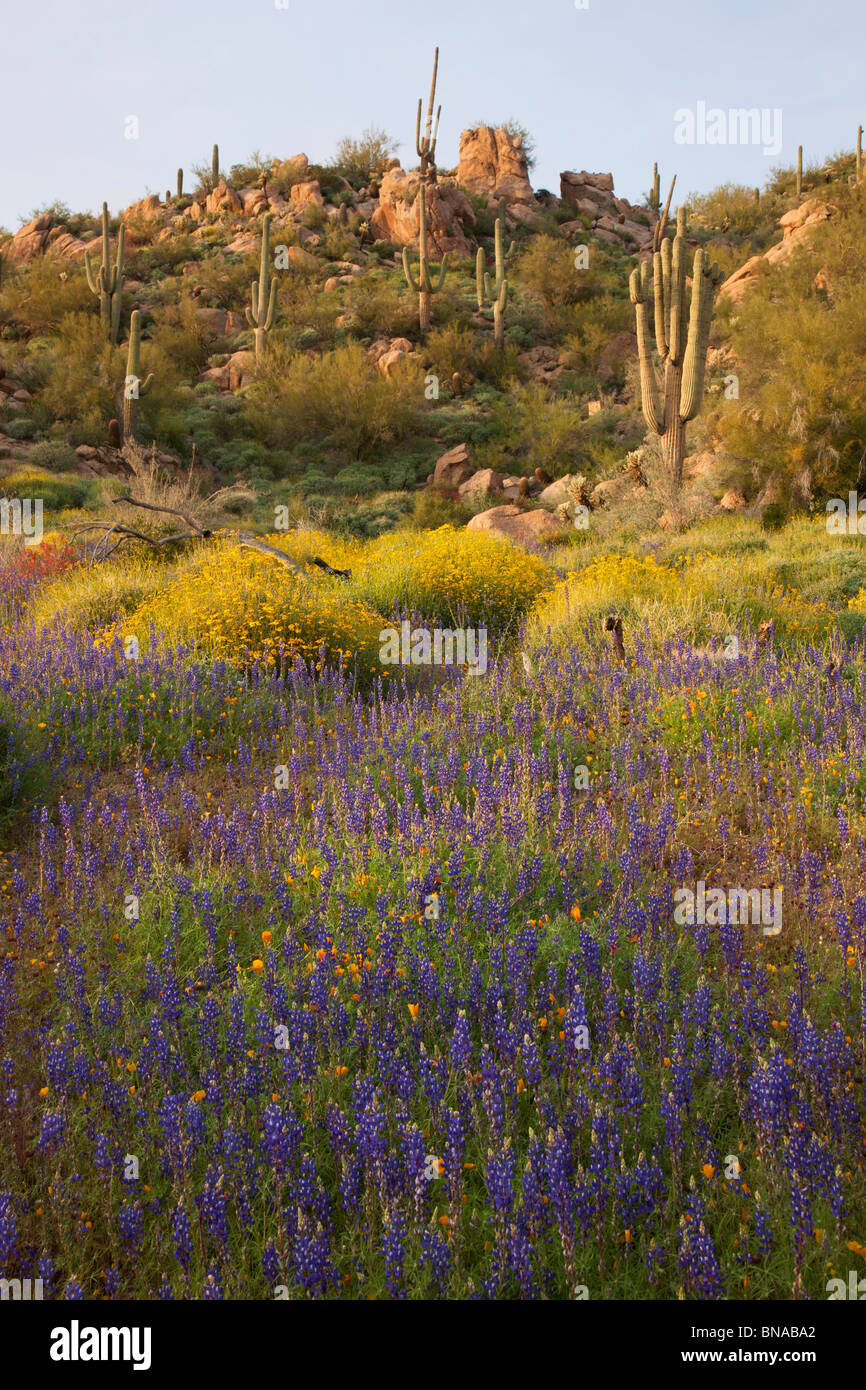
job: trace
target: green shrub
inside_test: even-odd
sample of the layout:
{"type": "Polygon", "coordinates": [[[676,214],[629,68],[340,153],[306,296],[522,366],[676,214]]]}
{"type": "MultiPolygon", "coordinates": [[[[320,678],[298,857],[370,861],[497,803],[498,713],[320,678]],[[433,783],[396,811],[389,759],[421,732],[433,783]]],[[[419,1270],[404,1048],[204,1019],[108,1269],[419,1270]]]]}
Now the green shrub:
{"type": "Polygon", "coordinates": [[[74,449],[68,443],[57,441],[43,441],[34,446],[30,454],[29,464],[39,468],[60,471],[71,471],[76,467],[77,457],[74,449]]]}
{"type": "Polygon", "coordinates": [[[36,433],[36,425],[33,420],[26,418],[19,417],[9,422],[6,426],[6,433],[12,438],[16,440],[23,440],[31,438],[36,433]]]}
{"type": "Polygon", "coordinates": [[[53,510],[82,507],[93,493],[93,481],[74,475],[54,475],[36,470],[22,469],[7,476],[0,484],[0,493],[9,497],[41,499],[46,507],[53,510]]]}

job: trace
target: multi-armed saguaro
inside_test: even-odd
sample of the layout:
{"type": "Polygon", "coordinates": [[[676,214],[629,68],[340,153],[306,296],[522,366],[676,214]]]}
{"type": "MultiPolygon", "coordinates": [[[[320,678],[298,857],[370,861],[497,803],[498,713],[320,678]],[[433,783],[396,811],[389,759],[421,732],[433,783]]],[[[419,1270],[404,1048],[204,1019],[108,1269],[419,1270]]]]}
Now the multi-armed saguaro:
{"type": "Polygon", "coordinates": [[[477,300],[479,309],[485,308],[485,298],[492,303],[494,323],[494,341],[498,347],[504,346],[504,321],[503,316],[507,301],[509,285],[505,275],[505,263],[514,253],[514,241],[507,252],[503,253],[503,236],[505,224],[505,200],[501,199],[499,215],[495,222],[495,279],[493,286],[486,271],[484,249],[479,246],[476,258],[476,280],[477,300]]]}
{"type": "Polygon", "coordinates": [[[419,323],[422,336],[429,330],[431,318],[431,296],[442,288],[446,276],[448,256],[446,252],[443,256],[438,277],[435,282],[431,274],[428,256],[428,244],[425,187],[423,181],[418,187],[419,217],[419,254],[418,279],[414,277],[409,257],[409,247],[403,247],[403,269],[409,287],[419,293],[419,323]]]}
{"type": "Polygon", "coordinates": [[[434,123],[433,114],[438,68],[439,51],[437,46],[434,52],[434,65],[425,128],[425,136],[421,138],[422,97],[418,101],[416,128],[416,148],[420,161],[420,172],[422,181],[434,184],[436,180],[436,170],[435,155],[441,106],[437,108],[434,123]]]}
{"type": "Polygon", "coordinates": [[[91,292],[99,298],[101,317],[111,342],[117,343],[122,298],[125,227],[122,223],[119,230],[115,264],[111,265],[109,243],[109,217],[107,204],[103,202],[102,219],[102,260],[98,270],[94,269],[87,250],[84,255],[87,280],[91,292]]]}
{"type": "Polygon", "coordinates": [[[123,439],[125,443],[135,438],[139,399],[148,393],[153,381],[153,373],[148,374],[143,383],[140,379],[140,350],[141,316],[140,311],[136,309],[131,314],[127,362],[127,367],[123,398],[123,439]]]}
{"type": "Polygon", "coordinates": [[[262,222],[262,235],[259,282],[253,281],[251,287],[251,307],[246,308],[246,316],[249,324],[255,331],[255,346],[256,358],[260,359],[265,350],[267,334],[273,326],[276,308],[277,278],[271,276],[269,260],[269,238],[271,214],[265,212],[262,222]]]}
{"type": "Polygon", "coordinates": [[[698,249],[694,255],[690,315],[686,319],[686,208],[678,210],[676,236],[672,240],[663,236],[673,189],[672,183],[666,206],[654,234],[652,291],[656,348],[664,367],[664,396],[660,399],[652,355],[648,317],[649,265],[645,260],[630,276],[630,298],[635,307],[643,412],[648,427],[660,436],[668,477],[676,491],[681,486],[685,453],[685,425],[700,412],[715,289],[723,275],[716,264],[710,266],[704,249],[698,249]]]}

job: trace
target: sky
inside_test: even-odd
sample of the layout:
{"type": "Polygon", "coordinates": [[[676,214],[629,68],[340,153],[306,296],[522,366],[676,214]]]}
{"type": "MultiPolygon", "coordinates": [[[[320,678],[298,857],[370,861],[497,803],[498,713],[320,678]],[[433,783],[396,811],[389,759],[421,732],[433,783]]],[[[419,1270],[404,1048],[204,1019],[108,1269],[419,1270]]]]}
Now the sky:
{"type": "Polygon", "coordinates": [[[113,0],[41,0],[38,5],[17,5],[4,17],[3,140],[0,155],[0,226],[12,232],[38,208],[60,199],[76,211],[96,211],[106,199],[113,214],[148,192],[174,191],[178,165],[191,189],[193,164],[209,163],[212,144],[219,143],[222,168],[244,160],[254,151],[285,159],[303,150],[312,162],[327,162],[340,138],[375,124],[399,142],[398,155],[408,168],[417,162],[414,144],[417,99],[429,91],[433,47],[440,47],[438,100],[443,105],[437,159],[440,169],[456,166],[460,132],[470,125],[515,119],[530,131],[538,147],[532,185],[559,193],[559,172],[568,169],[613,173],[616,193],[640,202],[658,160],[664,190],[675,172],[679,197],[730,182],[762,186],[773,167],[794,164],[800,142],[807,165],[854,146],[858,123],[866,123],[863,54],[866,49],[866,7],[861,0],[473,0],[439,0],[431,7],[383,0],[149,0],[125,5],[113,0]],[[726,114],[737,107],[763,111],[769,143],[736,142],[726,114]],[[699,144],[700,105],[726,113],[699,144]],[[686,112],[695,120],[694,143],[681,143],[690,134],[686,112]]]}

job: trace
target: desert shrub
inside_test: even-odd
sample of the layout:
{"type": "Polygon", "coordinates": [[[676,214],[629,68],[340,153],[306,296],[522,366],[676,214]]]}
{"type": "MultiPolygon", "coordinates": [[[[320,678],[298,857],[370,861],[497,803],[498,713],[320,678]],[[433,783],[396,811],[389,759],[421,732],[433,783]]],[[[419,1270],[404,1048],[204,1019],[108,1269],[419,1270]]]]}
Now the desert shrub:
{"type": "Polygon", "coordinates": [[[61,471],[69,471],[75,468],[77,461],[75,450],[68,444],[62,441],[46,440],[36,444],[30,453],[28,463],[37,468],[61,471]]]}
{"type": "Polygon", "coordinates": [[[438,489],[428,488],[415,494],[410,525],[417,530],[437,529],[448,524],[457,527],[465,524],[471,517],[473,509],[466,504],[448,496],[438,489]]]}
{"type": "Polygon", "coordinates": [[[79,632],[98,632],[136,609],[144,600],[167,582],[168,568],[149,558],[133,558],[128,555],[99,565],[77,567],[41,589],[32,600],[32,614],[37,628],[49,627],[58,616],[79,632]]]}
{"type": "Polygon", "coordinates": [[[552,573],[542,560],[488,533],[455,529],[448,524],[434,531],[406,530],[386,535],[366,546],[353,573],[353,588],[360,598],[383,613],[416,611],[431,620],[472,623],[486,622],[500,632],[514,624],[529,608],[534,600],[552,581],[552,573]]]}
{"type": "Polygon", "coordinates": [[[88,312],[94,316],[96,301],[87,284],[83,263],[77,264],[39,256],[11,277],[4,273],[0,297],[0,321],[17,324],[29,335],[49,334],[55,330],[67,315],[88,312]]]}
{"type": "Polygon", "coordinates": [[[188,235],[180,233],[149,245],[137,247],[128,263],[127,272],[130,277],[138,279],[149,279],[155,272],[170,273],[177,267],[194,259],[197,243],[188,235]]]}
{"type": "Polygon", "coordinates": [[[615,553],[602,556],[567,577],[542,599],[531,618],[529,644],[538,648],[551,640],[567,642],[598,628],[602,616],[618,611],[626,628],[643,636],[645,628],[654,644],[676,639],[703,642],[772,620],[778,637],[821,641],[834,628],[834,615],[826,606],[807,603],[797,591],[775,583],[762,556],[744,557],[734,566],[727,555],[686,554],[678,565],[660,564],[654,558],[615,553]]]}
{"type": "Polygon", "coordinates": [[[93,491],[93,485],[90,480],[74,475],[53,475],[45,471],[27,468],[12,473],[0,482],[0,494],[10,497],[41,499],[45,507],[54,510],[83,506],[93,491]]]}
{"type": "Polygon", "coordinates": [[[866,380],[862,371],[862,354],[866,333],[866,304],[861,290],[866,269],[866,212],[843,186],[834,186],[834,201],[844,204],[845,216],[815,227],[807,251],[797,251],[788,264],[775,266],[755,283],[738,308],[730,330],[740,384],[740,400],[725,402],[718,428],[731,454],[753,465],[759,477],[774,472],[792,486],[811,488],[821,497],[842,496],[857,485],[866,430],[866,380]],[[818,266],[832,290],[826,294],[815,283],[818,266]]]}
{"type": "Polygon", "coordinates": [[[344,177],[357,188],[366,184],[371,175],[380,175],[387,167],[390,160],[396,153],[397,143],[382,129],[370,125],[359,138],[345,137],[338,142],[331,166],[334,172],[344,177]]]}
{"type": "Polygon", "coordinates": [[[332,527],[338,534],[350,536],[360,540],[375,538],[388,532],[405,522],[411,503],[406,496],[380,495],[336,514],[332,522],[332,527]]]}
{"type": "Polygon", "coordinates": [[[375,493],[382,490],[384,486],[384,478],[380,471],[368,468],[354,467],[349,467],[339,470],[334,478],[334,484],[342,494],[349,495],[358,494],[364,496],[371,496],[375,493]]]}
{"type": "Polygon", "coordinates": [[[368,273],[346,288],[346,302],[354,331],[361,335],[372,335],[393,337],[410,336],[417,328],[417,301],[404,285],[381,275],[368,273]]]}
{"type": "Polygon", "coordinates": [[[198,652],[243,664],[258,661],[277,666],[282,645],[285,662],[296,656],[314,664],[350,664],[356,660],[364,676],[380,675],[378,635],[383,625],[381,616],[354,596],[343,582],[322,577],[304,582],[273,559],[228,544],[201,565],[179,574],[173,583],[144,602],[125,626],[146,645],[153,625],[159,640],[170,644],[191,643],[198,652]]]}
{"type": "Polygon", "coordinates": [[[125,373],[125,356],[120,349],[113,349],[107,341],[98,315],[79,313],[66,314],[60,322],[51,347],[40,355],[40,369],[44,374],[45,383],[37,393],[39,400],[56,420],[73,422],[88,429],[104,432],[106,421],[117,413],[119,396],[125,373]]]}
{"type": "Polygon", "coordinates": [[[37,429],[36,422],[28,418],[22,417],[18,417],[8,422],[5,427],[6,431],[10,438],[20,441],[30,439],[35,434],[37,429]]]}
{"type": "Polygon", "coordinates": [[[424,346],[426,359],[444,386],[449,387],[453,373],[459,372],[466,383],[475,373],[475,366],[479,345],[475,333],[465,328],[453,325],[433,330],[429,333],[424,346]]]}
{"type": "Polygon", "coordinates": [[[423,400],[423,380],[418,366],[399,363],[390,381],[386,381],[367,358],[360,344],[348,344],[320,357],[293,356],[276,346],[265,358],[250,396],[249,415],[259,436],[274,445],[308,439],[321,441],[354,458],[364,458],[384,444],[393,443],[408,435],[423,400]]]}
{"type": "Polygon", "coordinates": [[[531,470],[539,466],[558,474],[570,471],[587,458],[582,410],[576,401],[569,396],[551,397],[550,392],[541,383],[515,386],[511,400],[500,408],[499,413],[503,421],[502,437],[507,448],[531,470]]]}

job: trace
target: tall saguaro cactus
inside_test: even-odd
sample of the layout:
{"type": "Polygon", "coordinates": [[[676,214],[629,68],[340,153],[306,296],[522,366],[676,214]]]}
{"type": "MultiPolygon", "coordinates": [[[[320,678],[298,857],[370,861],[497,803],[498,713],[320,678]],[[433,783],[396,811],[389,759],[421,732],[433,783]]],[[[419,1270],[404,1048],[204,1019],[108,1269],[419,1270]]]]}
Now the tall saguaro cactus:
{"type": "Polygon", "coordinates": [[[125,227],[122,223],[119,230],[115,263],[111,264],[109,242],[109,217],[107,204],[103,202],[102,219],[102,261],[98,269],[94,269],[89,253],[85,251],[85,266],[88,284],[91,292],[99,298],[101,317],[110,341],[116,344],[118,335],[123,283],[123,268],[125,241],[125,227]]]}
{"type": "Polygon", "coordinates": [[[423,139],[421,133],[422,98],[419,98],[416,125],[416,148],[420,161],[420,171],[422,182],[436,183],[436,170],[435,155],[441,104],[436,111],[434,123],[433,114],[438,68],[439,46],[434,50],[434,65],[426,119],[425,132],[423,139]]]}
{"type": "Polygon", "coordinates": [[[796,183],[796,195],[798,199],[801,197],[802,191],[803,161],[803,147],[801,144],[798,148],[796,183]]]}
{"type": "Polygon", "coordinates": [[[141,313],[136,308],[131,315],[127,361],[127,367],[123,398],[123,439],[124,443],[134,440],[137,421],[139,400],[150,391],[153,381],[153,373],[149,374],[143,383],[140,379],[140,349],[141,313]]]}
{"type": "Polygon", "coordinates": [[[500,348],[504,346],[504,320],[503,316],[507,301],[509,286],[505,274],[505,263],[514,253],[514,241],[507,252],[503,253],[503,236],[505,224],[505,199],[500,202],[500,211],[495,223],[495,280],[492,285],[485,267],[485,257],[483,248],[479,246],[476,258],[476,280],[477,300],[479,309],[484,309],[486,299],[492,303],[494,324],[494,342],[500,348]]]}
{"type": "Polygon", "coordinates": [[[217,143],[213,144],[212,159],[212,187],[216,188],[220,178],[219,161],[219,148],[217,143]]]}
{"type": "Polygon", "coordinates": [[[858,125],[857,136],[855,172],[855,179],[858,186],[862,180],[863,160],[863,129],[862,125],[858,125]]]}
{"type": "Polygon", "coordinates": [[[653,164],[653,175],[649,201],[650,208],[657,216],[660,209],[660,177],[657,162],[653,164]]]}
{"type": "Polygon", "coordinates": [[[269,236],[271,220],[271,213],[265,213],[263,218],[259,282],[253,281],[251,287],[251,307],[246,308],[246,316],[249,324],[255,331],[255,350],[258,361],[265,351],[267,334],[273,326],[276,308],[277,278],[271,276],[269,260],[269,236]]]}
{"type": "Polygon", "coordinates": [[[179,201],[183,196],[183,176],[184,172],[182,167],[179,167],[177,171],[177,197],[179,201]]]}
{"type": "Polygon", "coordinates": [[[704,249],[698,249],[694,255],[690,312],[687,322],[686,295],[686,208],[678,210],[676,237],[664,239],[664,231],[671,194],[654,237],[652,291],[649,286],[649,264],[645,260],[630,276],[630,298],[635,307],[643,412],[648,427],[660,437],[668,477],[675,492],[681,487],[685,452],[685,427],[700,411],[715,290],[723,275],[716,264],[710,266],[704,249]],[[656,350],[664,366],[664,394],[660,398],[651,349],[648,304],[652,293],[656,350]]]}
{"type": "Polygon", "coordinates": [[[431,274],[428,253],[428,244],[425,188],[422,181],[418,190],[419,212],[419,255],[418,276],[416,280],[413,274],[409,256],[409,247],[403,247],[403,264],[404,274],[409,287],[419,293],[419,323],[422,336],[429,330],[431,318],[431,296],[442,288],[446,275],[448,258],[447,251],[443,256],[438,277],[435,281],[431,274]]]}

